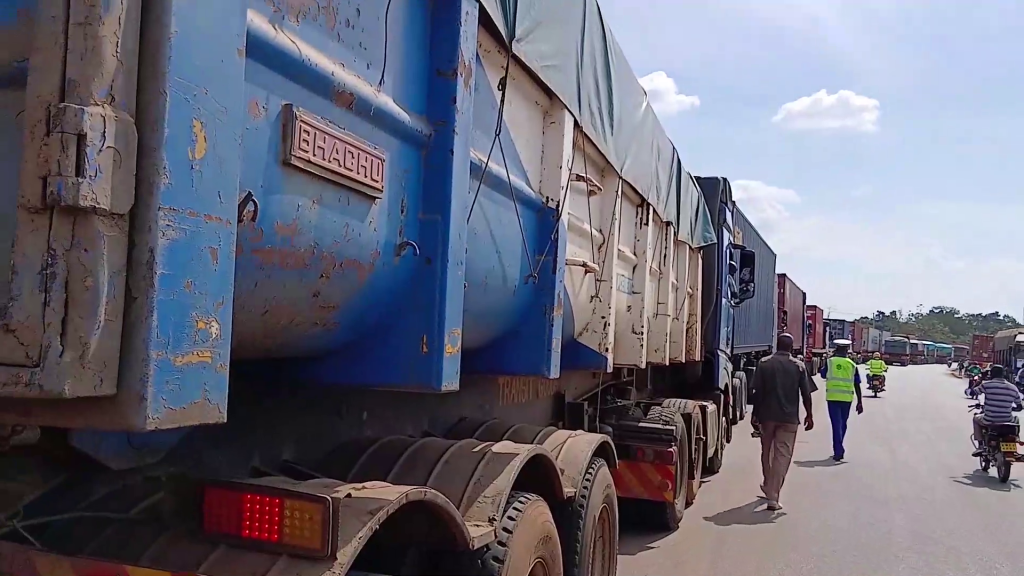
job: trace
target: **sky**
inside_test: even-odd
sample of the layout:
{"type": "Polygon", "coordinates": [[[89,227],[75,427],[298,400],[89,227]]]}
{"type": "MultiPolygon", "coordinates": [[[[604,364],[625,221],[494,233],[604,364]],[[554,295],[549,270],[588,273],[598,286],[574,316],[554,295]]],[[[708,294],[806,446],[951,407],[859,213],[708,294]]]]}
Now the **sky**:
{"type": "Polygon", "coordinates": [[[1024,1],[942,2],[919,0],[599,0],[604,15],[688,169],[697,176],[725,176],[732,181],[737,202],[778,254],[778,272],[786,272],[808,293],[808,303],[832,310],[833,316],[851,318],[884,310],[950,305],[966,312],[1004,312],[1021,318],[1024,305],[1024,196],[1019,188],[1024,161],[1024,1]]]}

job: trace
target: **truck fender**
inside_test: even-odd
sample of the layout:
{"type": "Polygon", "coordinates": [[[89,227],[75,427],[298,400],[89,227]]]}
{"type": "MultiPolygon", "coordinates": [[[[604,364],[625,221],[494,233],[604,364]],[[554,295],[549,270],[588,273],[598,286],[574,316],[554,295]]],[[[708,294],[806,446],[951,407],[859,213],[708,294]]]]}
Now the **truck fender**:
{"type": "MultiPolygon", "coordinates": [[[[403,524],[422,523],[433,537],[440,539],[454,550],[468,550],[474,548],[474,540],[487,535],[487,530],[471,530],[454,505],[442,494],[431,488],[395,485],[382,482],[369,482],[357,484],[345,484],[333,493],[341,498],[338,514],[338,548],[330,573],[347,574],[366,543],[385,526],[391,517],[400,518],[403,524]],[[427,505],[403,508],[412,502],[421,502],[427,505]]],[[[302,565],[309,562],[298,560],[302,565]]],[[[292,573],[286,569],[281,573],[292,573]]]]}
{"type": "Polygon", "coordinates": [[[382,438],[362,438],[339,444],[312,469],[322,476],[350,483],[380,481],[395,485],[429,487],[448,499],[465,520],[472,535],[473,549],[486,544],[495,538],[495,524],[501,517],[509,493],[514,490],[531,492],[538,495],[554,507],[563,501],[567,494],[558,465],[550,452],[541,445],[518,443],[505,440],[483,441],[472,438],[455,438],[390,436],[382,438]]]}
{"type": "Polygon", "coordinates": [[[571,487],[573,494],[579,491],[587,469],[594,457],[602,458],[611,469],[616,469],[618,462],[617,455],[614,445],[609,437],[603,434],[580,431],[559,430],[552,434],[543,442],[543,446],[554,455],[564,477],[564,481],[567,486],[571,487]]]}
{"type": "Polygon", "coordinates": [[[563,476],[563,483],[567,487],[566,498],[575,494],[579,489],[589,463],[595,456],[604,459],[610,468],[615,469],[619,463],[614,445],[609,437],[603,434],[580,431],[564,430],[549,426],[545,427],[525,424],[515,424],[498,419],[479,419],[465,418],[457,422],[444,436],[453,439],[471,438],[484,441],[493,441],[506,440],[527,444],[537,444],[546,448],[554,457],[563,476]]]}

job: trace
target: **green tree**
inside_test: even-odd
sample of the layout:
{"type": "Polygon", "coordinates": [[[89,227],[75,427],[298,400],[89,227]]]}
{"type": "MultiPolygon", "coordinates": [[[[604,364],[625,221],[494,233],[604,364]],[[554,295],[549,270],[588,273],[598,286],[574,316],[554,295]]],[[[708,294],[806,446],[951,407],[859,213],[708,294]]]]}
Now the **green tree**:
{"type": "Polygon", "coordinates": [[[1000,330],[1023,327],[1013,316],[996,311],[984,314],[976,313],[964,313],[954,307],[942,306],[935,306],[926,311],[920,305],[913,311],[894,310],[887,312],[878,309],[871,317],[864,316],[858,319],[859,323],[868,324],[877,329],[897,334],[909,334],[918,339],[953,344],[970,344],[971,335],[976,333],[985,334],[994,334],[1000,330]]]}

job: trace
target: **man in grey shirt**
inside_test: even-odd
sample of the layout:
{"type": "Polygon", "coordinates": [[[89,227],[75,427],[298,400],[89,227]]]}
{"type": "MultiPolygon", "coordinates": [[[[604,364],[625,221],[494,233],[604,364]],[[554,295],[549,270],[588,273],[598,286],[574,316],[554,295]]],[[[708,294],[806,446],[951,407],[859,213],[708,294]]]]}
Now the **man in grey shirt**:
{"type": "Polygon", "coordinates": [[[752,419],[754,426],[760,428],[762,449],[761,457],[763,477],[762,491],[768,502],[768,510],[782,510],[779,501],[780,493],[792,459],[800,418],[799,410],[801,399],[806,413],[804,423],[806,432],[813,428],[813,416],[811,394],[813,385],[803,362],[792,355],[794,341],[790,334],[780,334],[777,341],[775,354],[761,360],[754,373],[751,385],[754,395],[752,419]]]}

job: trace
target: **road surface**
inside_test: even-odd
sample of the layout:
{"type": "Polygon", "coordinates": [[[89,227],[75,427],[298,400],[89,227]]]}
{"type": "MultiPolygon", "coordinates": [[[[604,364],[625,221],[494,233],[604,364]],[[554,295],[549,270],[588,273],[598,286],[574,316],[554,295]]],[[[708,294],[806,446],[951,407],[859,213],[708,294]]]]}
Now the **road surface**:
{"type": "Polygon", "coordinates": [[[977,460],[971,457],[971,422],[961,382],[943,366],[891,367],[886,391],[880,399],[864,398],[865,414],[852,414],[847,440],[847,461],[837,465],[831,461],[830,427],[824,403],[824,385],[814,394],[816,427],[812,432],[800,432],[794,458],[781,499],[784,509],[779,513],[767,512],[764,500],[758,500],[760,479],[759,446],[749,435],[749,421],[743,422],[727,453],[723,472],[705,482],[695,505],[688,510],[679,531],[669,535],[626,529],[620,542],[619,574],[625,576],[837,576],[894,575],[927,576],[1017,576],[1024,573],[1024,466],[1014,466],[1009,484],[1000,484],[994,476],[977,471],[977,460]]]}

